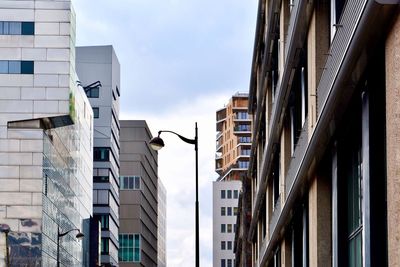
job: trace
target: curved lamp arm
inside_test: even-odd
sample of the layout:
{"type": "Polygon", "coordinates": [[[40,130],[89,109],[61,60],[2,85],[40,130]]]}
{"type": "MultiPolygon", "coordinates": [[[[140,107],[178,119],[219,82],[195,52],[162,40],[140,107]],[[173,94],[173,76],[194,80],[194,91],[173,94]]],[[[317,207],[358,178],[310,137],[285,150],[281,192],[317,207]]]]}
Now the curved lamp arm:
{"type": "Polygon", "coordinates": [[[58,237],[62,237],[73,231],[78,231],[79,233],[77,234],[81,233],[80,229],[75,228],[70,230],[69,230],[63,233],[60,233],[59,229],[58,232],[58,237]]]}
{"type": "Polygon", "coordinates": [[[190,144],[197,145],[197,137],[194,138],[196,139],[190,139],[183,136],[173,131],[167,130],[160,130],[158,133],[158,137],[159,137],[161,133],[165,132],[172,133],[176,135],[183,141],[190,144]]]}

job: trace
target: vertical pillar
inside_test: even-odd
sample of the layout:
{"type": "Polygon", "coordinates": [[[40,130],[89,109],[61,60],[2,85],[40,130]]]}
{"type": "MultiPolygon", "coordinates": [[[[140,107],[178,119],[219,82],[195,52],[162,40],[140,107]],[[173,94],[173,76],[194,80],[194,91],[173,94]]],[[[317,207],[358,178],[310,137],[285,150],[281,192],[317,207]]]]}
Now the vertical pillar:
{"type": "Polygon", "coordinates": [[[400,102],[400,27],[400,15],[398,15],[387,38],[385,47],[386,73],[386,139],[387,181],[387,213],[388,220],[387,224],[388,230],[388,266],[400,266],[400,229],[399,225],[400,217],[400,187],[400,102]]]}
{"type": "Polygon", "coordinates": [[[316,1],[309,28],[307,40],[307,59],[308,99],[308,119],[309,117],[308,130],[310,134],[313,130],[317,119],[317,89],[318,83],[322,74],[330,44],[329,37],[329,5],[328,1],[316,1]]]}

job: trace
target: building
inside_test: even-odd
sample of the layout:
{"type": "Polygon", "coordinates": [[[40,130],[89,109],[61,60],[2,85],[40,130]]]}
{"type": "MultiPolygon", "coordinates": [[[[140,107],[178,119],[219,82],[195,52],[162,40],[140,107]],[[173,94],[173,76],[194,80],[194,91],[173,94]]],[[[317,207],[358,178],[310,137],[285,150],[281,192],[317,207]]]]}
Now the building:
{"type": "Polygon", "coordinates": [[[112,46],[88,46],[88,47],[76,47],[76,67],[81,83],[84,88],[93,110],[94,118],[94,148],[93,159],[94,163],[93,170],[93,210],[94,218],[101,222],[101,264],[108,266],[118,266],[118,258],[119,206],[119,152],[120,148],[119,141],[119,133],[120,129],[119,120],[120,76],[120,66],[116,55],[112,46]]]}
{"type": "Polygon", "coordinates": [[[75,70],[75,15],[70,1],[0,1],[0,184],[0,224],[7,225],[10,229],[7,240],[1,244],[8,243],[9,255],[4,255],[3,247],[0,251],[10,266],[56,266],[58,258],[61,266],[80,266],[84,264],[84,255],[88,249],[76,237],[80,230],[88,238],[91,233],[84,231],[84,221],[92,216],[92,181],[93,113],[83,88],[75,83],[78,79],[75,70]]]}
{"type": "Polygon", "coordinates": [[[167,194],[166,189],[161,180],[162,179],[158,179],[158,212],[157,216],[158,236],[157,234],[158,249],[157,254],[158,252],[158,262],[157,266],[160,267],[166,267],[167,265],[166,252],[166,231],[167,209],[167,194]]]}
{"type": "Polygon", "coordinates": [[[119,238],[120,242],[119,255],[119,262],[121,267],[136,266],[157,266],[158,259],[157,250],[158,245],[157,241],[158,229],[157,225],[158,195],[157,153],[151,149],[148,143],[151,140],[152,136],[146,122],[142,120],[121,120],[120,145],[121,143],[120,160],[121,164],[120,173],[120,225],[119,238]]]}
{"type": "Polygon", "coordinates": [[[242,185],[241,181],[247,172],[251,145],[251,120],[247,112],[248,100],[248,93],[235,93],[225,107],[216,112],[216,127],[217,131],[216,142],[216,171],[219,175],[218,181],[213,182],[213,266],[232,267],[235,261],[234,244],[238,207],[238,200],[242,185]]]}
{"type": "Polygon", "coordinates": [[[248,176],[251,182],[252,216],[246,240],[252,243],[252,266],[398,266],[400,262],[400,233],[398,222],[400,212],[398,188],[400,147],[398,143],[400,124],[399,94],[400,60],[400,24],[399,1],[344,1],[340,0],[322,1],[260,0],[259,5],[249,97],[249,110],[253,116],[254,131],[248,176]]]}

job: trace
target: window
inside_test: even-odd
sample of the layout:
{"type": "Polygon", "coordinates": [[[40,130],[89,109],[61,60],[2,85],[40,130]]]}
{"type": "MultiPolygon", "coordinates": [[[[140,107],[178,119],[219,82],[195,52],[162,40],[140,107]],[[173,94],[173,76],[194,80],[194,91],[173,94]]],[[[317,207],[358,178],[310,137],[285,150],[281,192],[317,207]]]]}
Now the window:
{"type": "Polygon", "coordinates": [[[238,190],[234,190],[234,199],[238,199],[238,194],[239,196],[238,190]]]}
{"type": "Polygon", "coordinates": [[[225,241],[221,241],[221,250],[225,250],[226,248],[226,242],[225,241]]]}
{"type": "Polygon", "coordinates": [[[225,207],[221,207],[221,216],[225,216],[226,214],[226,208],[225,207]]]}
{"type": "Polygon", "coordinates": [[[140,190],[141,188],[141,181],[140,176],[120,176],[120,189],[125,190],[140,190]]]}
{"type": "Polygon", "coordinates": [[[221,199],[225,199],[226,197],[226,195],[225,190],[221,190],[221,199]]]}
{"type": "Polygon", "coordinates": [[[225,233],[226,231],[226,225],[225,224],[221,224],[221,233],[225,233]]]}
{"type": "Polygon", "coordinates": [[[88,98],[99,98],[99,90],[100,86],[95,87],[86,89],[85,88],[85,92],[88,98]]]}
{"type": "Polygon", "coordinates": [[[107,190],[93,190],[93,202],[94,204],[103,205],[108,205],[109,203],[109,191],[107,190]]]}
{"type": "Polygon", "coordinates": [[[251,143],[251,137],[241,136],[238,138],[239,143],[251,143]]]}
{"type": "Polygon", "coordinates": [[[232,190],[227,190],[227,198],[230,199],[232,198],[232,190]]]}
{"type": "Polygon", "coordinates": [[[101,254],[103,255],[107,255],[109,252],[109,239],[107,238],[101,238],[101,254]]]}
{"type": "Polygon", "coordinates": [[[109,156],[110,150],[109,148],[95,147],[94,148],[93,157],[94,161],[109,161],[109,156]]]}
{"type": "Polygon", "coordinates": [[[120,245],[119,250],[119,261],[124,262],[140,262],[141,255],[140,252],[141,245],[140,236],[139,234],[120,234],[119,237],[119,241],[120,245]]]}
{"type": "Polygon", "coordinates": [[[238,207],[234,207],[234,214],[233,212],[234,216],[237,216],[238,212],[238,207]]]}
{"type": "Polygon", "coordinates": [[[16,61],[0,60],[0,74],[33,74],[34,72],[34,62],[32,61],[16,61]]]}
{"type": "Polygon", "coordinates": [[[227,244],[227,248],[228,250],[232,250],[232,241],[228,241],[227,244]]]}
{"type": "Polygon", "coordinates": [[[227,259],[227,267],[232,267],[232,259],[227,259]]]}
{"type": "Polygon", "coordinates": [[[100,221],[101,225],[101,230],[108,230],[109,228],[109,215],[105,214],[103,214],[98,216],[98,220],[100,221]]]}
{"type": "Polygon", "coordinates": [[[232,216],[232,207],[227,207],[227,216],[232,216]]]}
{"type": "Polygon", "coordinates": [[[105,182],[109,182],[109,169],[107,168],[95,168],[93,171],[93,181],[99,183],[105,182]]]}
{"type": "Polygon", "coordinates": [[[232,233],[232,224],[227,224],[227,231],[228,233],[232,233]]]}
{"type": "Polygon", "coordinates": [[[34,26],[34,22],[11,22],[1,21],[0,24],[0,35],[34,35],[34,31],[35,27],[34,26]]]}
{"type": "Polygon", "coordinates": [[[93,112],[94,118],[99,118],[99,109],[100,108],[96,107],[91,108],[93,109],[93,112]]]}
{"type": "Polygon", "coordinates": [[[226,267],[226,260],[225,259],[221,259],[221,267],[226,267]]]}

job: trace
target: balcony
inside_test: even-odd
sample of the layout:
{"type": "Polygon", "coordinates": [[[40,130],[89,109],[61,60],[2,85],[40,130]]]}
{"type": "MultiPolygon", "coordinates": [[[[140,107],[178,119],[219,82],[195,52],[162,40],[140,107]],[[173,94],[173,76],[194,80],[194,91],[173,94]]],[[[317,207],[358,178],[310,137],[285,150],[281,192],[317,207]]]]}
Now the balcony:
{"type": "Polygon", "coordinates": [[[239,124],[234,127],[234,134],[251,134],[251,125],[249,124],[239,124]]]}
{"type": "Polygon", "coordinates": [[[240,122],[242,121],[247,122],[251,122],[251,120],[250,116],[247,112],[247,111],[245,112],[235,112],[233,115],[233,120],[236,121],[240,122]]]}

